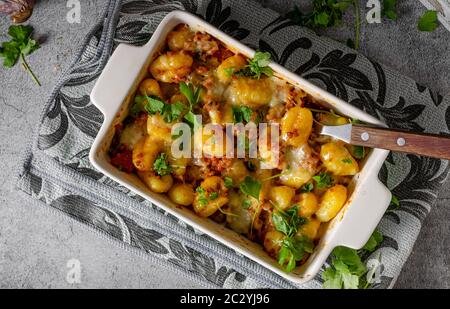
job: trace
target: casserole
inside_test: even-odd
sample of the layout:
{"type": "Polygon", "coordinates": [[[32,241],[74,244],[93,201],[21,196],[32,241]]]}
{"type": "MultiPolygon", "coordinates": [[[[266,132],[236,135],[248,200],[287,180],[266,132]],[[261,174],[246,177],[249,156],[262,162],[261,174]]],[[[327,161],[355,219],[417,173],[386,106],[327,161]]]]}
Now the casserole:
{"type": "MultiPolygon", "coordinates": [[[[90,159],[94,167],[109,177],[201,231],[284,277],[296,283],[304,283],[314,277],[334,247],[341,245],[357,249],[362,247],[367,241],[390,203],[391,194],[378,179],[378,173],[389,151],[375,149],[369,154],[360,173],[355,176],[353,193],[337,216],[329,223],[326,232],[305,264],[288,273],[282,270],[278,265],[258,244],[254,243],[221,225],[199,217],[189,209],[178,207],[165,196],[150,192],[142,182],[135,176],[122,172],[111,164],[108,153],[117,125],[121,123],[127,115],[134,93],[146,74],[146,69],[155,58],[165,42],[167,36],[178,24],[186,24],[191,28],[203,31],[218,39],[231,49],[250,58],[254,55],[253,51],[197,17],[186,12],[176,11],[167,15],[156,30],[151,40],[143,47],[119,45],[98,80],[91,94],[91,100],[104,114],[105,119],[91,150],[90,159]]],[[[285,80],[306,92],[324,105],[344,115],[375,125],[384,125],[378,120],[355,108],[276,64],[271,64],[270,67],[285,80]]]]}

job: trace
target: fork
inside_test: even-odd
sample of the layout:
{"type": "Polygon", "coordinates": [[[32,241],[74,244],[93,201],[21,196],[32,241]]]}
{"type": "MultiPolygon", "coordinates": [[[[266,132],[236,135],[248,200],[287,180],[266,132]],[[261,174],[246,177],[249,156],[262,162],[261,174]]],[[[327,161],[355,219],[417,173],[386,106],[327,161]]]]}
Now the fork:
{"type": "Polygon", "coordinates": [[[398,152],[407,153],[436,158],[450,160],[450,138],[445,136],[432,134],[416,133],[400,130],[356,124],[350,124],[334,126],[328,126],[316,123],[319,129],[320,134],[334,137],[349,144],[374,148],[379,148],[398,152]]]}

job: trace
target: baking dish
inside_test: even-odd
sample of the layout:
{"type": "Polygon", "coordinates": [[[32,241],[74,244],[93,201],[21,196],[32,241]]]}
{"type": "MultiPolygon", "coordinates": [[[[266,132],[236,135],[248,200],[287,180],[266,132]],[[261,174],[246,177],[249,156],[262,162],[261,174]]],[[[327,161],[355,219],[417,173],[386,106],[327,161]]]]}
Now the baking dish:
{"type": "MultiPolygon", "coordinates": [[[[109,177],[194,227],[285,278],[299,284],[306,282],[316,275],[334,247],[341,245],[357,249],[362,247],[367,241],[390,203],[391,195],[389,191],[378,179],[378,173],[388,154],[386,150],[374,149],[367,158],[361,171],[354,179],[354,190],[343,209],[328,225],[327,231],[306,263],[290,273],[284,272],[272,258],[257,244],[227,228],[210,220],[199,217],[188,209],[178,207],[165,196],[151,192],[137,177],[122,172],[110,164],[108,156],[109,148],[115,132],[115,128],[127,115],[132,95],[136,90],[139,83],[144,77],[148,66],[163,45],[168,34],[177,24],[186,24],[192,28],[206,32],[223,42],[228,47],[250,58],[254,56],[254,51],[194,15],[180,11],[174,11],[165,17],[147,44],[141,47],[136,47],[123,44],[118,46],[98,80],[91,94],[91,100],[104,114],[104,122],[91,148],[90,159],[94,167],[109,177]]],[[[321,101],[323,105],[331,108],[344,115],[375,125],[383,125],[380,121],[363,112],[276,64],[271,64],[272,69],[281,77],[321,101]]]]}

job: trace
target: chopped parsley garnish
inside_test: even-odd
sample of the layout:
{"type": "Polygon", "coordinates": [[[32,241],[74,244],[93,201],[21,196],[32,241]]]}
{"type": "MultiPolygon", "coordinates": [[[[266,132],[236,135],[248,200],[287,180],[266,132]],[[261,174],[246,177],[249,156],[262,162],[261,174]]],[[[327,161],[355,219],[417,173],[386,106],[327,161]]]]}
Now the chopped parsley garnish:
{"type": "Polygon", "coordinates": [[[197,187],[196,191],[199,195],[198,202],[199,200],[200,205],[205,206],[208,204],[208,200],[206,196],[206,190],[200,186],[198,187],[197,187]]]}
{"type": "Polygon", "coordinates": [[[243,123],[244,121],[248,123],[251,121],[251,117],[253,113],[252,109],[246,106],[242,106],[238,107],[232,107],[233,118],[235,123],[243,123]]]}
{"type": "Polygon", "coordinates": [[[273,76],[273,70],[269,67],[271,56],[270,52],[265,52],[257,51],[252,59],[248,61],[248,65],[244,69],[234,73],[235,75],[240,76],[244,76],[251,77],[255,79],[260,79],[263,74],[269,77],[273,76]]]}
{"type": "Polygon", "coordinates": [[[358,146],[352,145],[350,149],[353,156],[354,157],[357,159],[363,159],[365,156],[365,147],[361,146],[358,146]]]}
{"type": "Polygon", "coordinates": [[[209,198],[210,200],[214,200],[218,198],[218,193],[216,192],[212,192],[211,194],[210,192],[209,198]]]}
{"type": "Polygon", "coordinates": [[[197,187],[196,191],[199,195],[198,197],[198,201],[202,206],[206,206],[210,200],[211,201],[216,200],[219,196],[218,192],[212,192],[208,194],[206,190],[202,187],[200,186],[198,187],[197,187]]]}
{"type": "Polygon", "coordinates": [[[254,198],[259,201],[259,198],[262,185],[260,181],[255,179],[250,176],[246,176],[244,180],[240,185],[240,188],[241,192],[245,194],[254,198]]]}
{"type": "Polygon", "coordinates": [[[348,164],[352,164],[353,161],[351,159],[347,158],[348,159],[343,159],[342,162],[348,164]]]}
{"type": "Polygon", "coordinates": [[[225,187],[229,189],[233,187],[234,186],[233,181],[233,179],[229,177],[225,177],[224,180],[225,187]]]}
{"type": "Polygon", "coordinates": [[[314,188],[314,186],[312,182],[310,182],[306,184],[301,188],[301,193],[307,193],[311,192],[314,188]]]}
{"type": "Polygon", "coordinates": [[[245,209],[249,209],[251,205],[251,201],[249,200],[244,200],[243,204],[242,205],[243,208],[245,209]]]}
{"type": "Polygon", "coordinates": [[[235,67],[231,67],[227,68],[223,69],[223,70],[227,76],[228,77],[230,77],[228,78],[232,77],[235,72],[235,67]]]}
{"type": "Polygon", "coordinates": [[[154,163],[153,166],[153,168],[157,175],[161,176],[165,176],[170,174],[172,172],[172,168],[168,162],[168,158],[167,154],[163,153],[161,153],[157,158],[154,163]]]}
{"type": "Polygon", "coordinates": [[[314,175],[313,180],[316,182],[317,188],[321,189],[329,187],[333,184],[333,180],[330,174],[326,172],[325,172],[315,176],[314,175]]]}

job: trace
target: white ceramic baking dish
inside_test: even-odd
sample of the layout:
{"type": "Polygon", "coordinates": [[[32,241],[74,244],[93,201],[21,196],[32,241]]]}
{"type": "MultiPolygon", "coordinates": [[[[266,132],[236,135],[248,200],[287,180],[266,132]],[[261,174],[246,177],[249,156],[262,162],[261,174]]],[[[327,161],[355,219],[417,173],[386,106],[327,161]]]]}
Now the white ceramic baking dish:
{"type": "MultiPolygon", "coordinates": [[[[354,179],[354,191],[339,215],[329,223],[327,230],[314,252],[305,264],[290,273],[286,273],[278,266],[277,261],[272,258],[257,244],[227,228],[208,219],[200,218],[190,209],[178,207],[163,195],[153,193],[136,177],[122,172],[109,163],[108,150],[114,134],[114,127],[126,117],[133,94],[145,76],[147,68],[165,42],[166,35],[177,25],[183,22],[194,29],[204,31],[220,40],[230,48],[252,58],[254,51],[194,15],[180,11],[174,11],[165,17],[147,44],[141,47],[136,47],[123,44],[119,45],[113,54],[98,80],[91,94],[91,100],[104,114],[104,122],[90,152],[90,159],[95,168],[122,185],[196,228],[285,278],[299,284],[306,282],[315,276],[335,246],[346,246],[357,249],[361,248],[367,241],[381,219],[391,200],[391,195],[387,188],[379,181],[378,174],[383,163],[388,155],[388,151],[376,149],[370,153],[361,171],[354,179]]],[[[376,125],[383,125],[380,121],[330,94],[275,63],[270,65],[277,75],[294,84],[342,114],[376,125]]]]}

